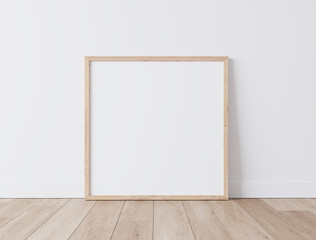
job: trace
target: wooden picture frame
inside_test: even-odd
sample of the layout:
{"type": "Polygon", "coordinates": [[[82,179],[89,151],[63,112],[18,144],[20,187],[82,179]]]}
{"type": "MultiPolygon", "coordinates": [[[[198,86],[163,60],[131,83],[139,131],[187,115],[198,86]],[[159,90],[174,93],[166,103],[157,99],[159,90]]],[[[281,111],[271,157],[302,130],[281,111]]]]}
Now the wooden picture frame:
{"type": "Polygon", "coordinates": [[[228,56],[187,56],[189,57],[183,56],[179,57],[173,56],[134,56],[136,57],[128,56],[123,57],[117,56],[87,56],[85,59],[85,199],[88,200],[227,200],[228,198],[228,56]],[[224,104],[224,124],[223,128],[224,140],[223,144],[224,148],[223,152],[224,154],[223,158],[224,164],[224,194],[222,195],[145,195],[128,195],[124,196],[120,195],[91,195],[90,188],[90,111],[90,63],[94,61],[108,61],[113,62],[120,61],[125,62],[132,61],[136,62],[149,61],[155,62],[164,61],[168,62],[168,61],[202,62],[206,61],[215,62],[223,62],[224,66],[223,80],[224,84],[223,94],[224,98],[223,102],[224,104]]]}

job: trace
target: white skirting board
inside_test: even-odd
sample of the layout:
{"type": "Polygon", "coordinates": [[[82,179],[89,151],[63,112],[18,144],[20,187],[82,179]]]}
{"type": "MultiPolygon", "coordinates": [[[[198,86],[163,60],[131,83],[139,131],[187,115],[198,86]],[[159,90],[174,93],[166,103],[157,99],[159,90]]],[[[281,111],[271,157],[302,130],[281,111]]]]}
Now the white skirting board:
{"type": "MultiPolygon", "coordinates": [[[[311,181],[293,182],[288,181],[278,182],[249,182],[231,181],[229,184],[229,198],[316,198],[316,182],[311,181]]],[[[84,198],[84,182],[0,182],[0,198],[84,198]]]]}
{"type": "Polygon", "coordinates": [[[84,185],[83,181],[81,182],[0,182],[0,198],[84,198],[84,185]]]}
{"type": "Polygon", "coordinates": [[[265,181],[251,181],[247,182],[235,181],[231,181],[229,184],[229,197],[232,198],[316,198],[316,182],[310,181],[269,181],[271,182],[265,181]]]}

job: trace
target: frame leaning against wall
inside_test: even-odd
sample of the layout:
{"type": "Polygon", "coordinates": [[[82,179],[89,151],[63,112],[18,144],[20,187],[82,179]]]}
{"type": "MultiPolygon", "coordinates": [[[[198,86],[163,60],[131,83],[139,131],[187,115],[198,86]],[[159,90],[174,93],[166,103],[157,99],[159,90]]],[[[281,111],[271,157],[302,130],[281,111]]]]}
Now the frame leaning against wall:
{"type": "Polygon", "coordinates": [[[115,56],[87,56],[85,59],[85,199],[88,200],[227,200],[228,198],[228,56],[188,56],[190,57],[183,56],[179,57],[173,56],[161,56],[157,57],[151,56],[134,56],[136,57],[128,56],[123,57],[115,56]],[[224,154],[223,158],[224,168],[224,195],[114,195],[91,195],[90,188],[90,110],[90,63],[94,61],[104,61],[113,62],[120,61],[129,62],[127,61],[136,62],[144,62],[148,61],[155,62],[175,62],[179,61],[188,62],[203,62],[207,61],[212,62],[223,62],[224,66],[223,80],[224,84],[223,94],[224,98],[224,124],[223,128],[224,140],[223,144],[224,148],[224,154]]]}

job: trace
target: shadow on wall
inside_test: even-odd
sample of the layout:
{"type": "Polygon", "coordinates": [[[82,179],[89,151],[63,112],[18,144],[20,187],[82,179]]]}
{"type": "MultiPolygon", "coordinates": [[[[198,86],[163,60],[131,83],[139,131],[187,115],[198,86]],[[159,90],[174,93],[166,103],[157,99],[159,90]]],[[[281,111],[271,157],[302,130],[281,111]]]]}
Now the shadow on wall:
{"type": "Polygon", "coordinates": [[[229,59],[229,135],[228,139],[229,155],[229,196],[230,198],[242,196],[242,188],[241,184],[242,178],[242,161],[240,147],[240,139],[238,121],[238,111],[237,107],[238,103],[238,97],[236,93],[236,85],[237,85],[234,72],[235,66],[235,62],[233,59],[229,59]]]}

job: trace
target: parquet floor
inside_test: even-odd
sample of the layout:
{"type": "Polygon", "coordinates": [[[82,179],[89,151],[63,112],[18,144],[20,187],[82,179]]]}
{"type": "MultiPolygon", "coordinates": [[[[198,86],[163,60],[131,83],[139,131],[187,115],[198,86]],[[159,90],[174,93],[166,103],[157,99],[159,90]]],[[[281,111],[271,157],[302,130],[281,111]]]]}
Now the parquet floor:
{"type": "Polygon", "coordinates": [[[287,240],[300,240],[307,239],[316,240],[316,199],[234,199],[227,201],[88,201],[80,199],[0,199],[0,240],[15,240],[23,239],[34,240],[54,239],[58,240],[69,239],[90,240],[94,239],[111,240],[148,240],[152,239],[157,240],[223,240],[227,239],[250,240],[264,239],[287,240]]]}

